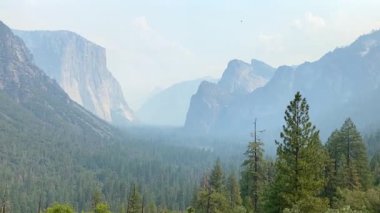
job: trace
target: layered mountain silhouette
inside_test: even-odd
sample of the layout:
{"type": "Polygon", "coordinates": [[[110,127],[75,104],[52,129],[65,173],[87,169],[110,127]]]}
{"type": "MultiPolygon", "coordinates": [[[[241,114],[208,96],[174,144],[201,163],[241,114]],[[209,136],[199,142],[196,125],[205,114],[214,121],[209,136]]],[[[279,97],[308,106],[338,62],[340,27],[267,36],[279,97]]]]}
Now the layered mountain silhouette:
{"type": "Polygon", "coordinates": [[[380,31],[375,31],[369,34],[361,36],[349,46],[335,49],[314,62],[306,62],[298,66],[282,66],[276,69],[274,76],[265,86],[252,91],[248,91],[244,94],[235,95],[227,92],[212,84],[205,82],[199,88],[197,94],[193,96],[191,102],[187,117],[185,128],[197,132],[205,132],[219,134],[239,134],[248,135],[252,128],[253,119],[258,117],[260,127],[267,130],[266,135],[277,137],[283,123],[283,118],[286,107],[296,92],[300,91],[310,104],[310,112],[312,120],[317,127],[321,129],[322,138],[326,138],[334,128],[338,128],[346,117],[351,117],[360,128],[370,130],[379,126],[380,120],[380,104],[380,31]]]}
{"type": "Polygon", "coordinates": [[[216,81],[209,77],[205,77],[199,79],[191,80],[177,83],[151,96],[142,106],[137,112],[137,114],[141,122],[146,124],[153,125],[179,126],[183,126],[186,118],[186,114],[189,107],[191,96],[196,93],[198,87],[202,81],[216,81]]]}

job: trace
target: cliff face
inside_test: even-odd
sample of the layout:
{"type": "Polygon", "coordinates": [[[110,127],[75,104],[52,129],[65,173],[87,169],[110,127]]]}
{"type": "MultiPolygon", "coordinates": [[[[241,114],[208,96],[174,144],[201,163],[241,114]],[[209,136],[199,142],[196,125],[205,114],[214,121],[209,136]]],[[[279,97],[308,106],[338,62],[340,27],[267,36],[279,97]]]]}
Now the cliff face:
{"type": "Polygon", "coordinates": [[[186,129],[202,133],[213,132],[221,117],[236,103],[243,99],[252,92],[259,88],[264,86],[272,77],[275,69],[264,63],[257,60],[252,60],[250,64],[239,60],[230,61],[221,78],[217,83],[213,83],[205,81],[201,83],[196,94],[192,96],[186,119],[185,126],[186,129]]]}
{"type": "Polygon", "coordinates": [[[20,131],[24,131],[29,128],[32,131],[61,131],[68,135],[82,136],[85,134],[95,138],[108,138],[112,137],[113,129],[110,125],[90,113],[73,101],[68,96],[55,81],[50,78],[40,69],[33,63],[31,54],[21,39],[14,35],[10,29],[0,21],[0,97],[2,101],[0,103],[0,120],[8,124],[3,128],[8,128],[8,125],[14,127],[20,131]]]}
{"type": "Polygon", "coordinates": [[[105,49],[93,43],[74,33],[66,31],[14,31],[17,36],[21,37],[33,55],[34,61],[47,75],[56,80],[59,84],[70,97],[72,99],[99,117],[109,122],[119,125],[124,125],[135,120],[134,115],[125,100],[120,85],[108,70],[106,64],[106,56],[105,49]]]}

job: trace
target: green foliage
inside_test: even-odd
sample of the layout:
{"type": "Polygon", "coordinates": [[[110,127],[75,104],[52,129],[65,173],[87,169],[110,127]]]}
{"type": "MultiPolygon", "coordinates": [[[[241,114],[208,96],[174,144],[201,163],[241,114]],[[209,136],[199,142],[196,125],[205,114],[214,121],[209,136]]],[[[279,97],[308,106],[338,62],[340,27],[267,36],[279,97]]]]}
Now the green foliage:
{"type": "Polygon", "coordinates": [[[362,211],[352,210],[350,206],[347,206],[343,207],[339,209],[329,209],[325,212],[328,213],[362,213],[362,211]]]}
{"type": "Polygon", "coordinates": [[[284,211],[284,212],[295,213],[312,212],[316,213],[323,212],[327,211],[327,200],[325,199],[321,199],[317,197],[313,196],[306,196],[308,197],[303,197],[296,202],[291,208],[286,208],[284,211]]]}
{"type": "Polygon", "coordinates": [[[326,201],[319,197],[325,184],[323,173],[324,175],[325,164],[327,160],[325,152],[319,139],[319,133],[310,121],[308,112],[309,108],[306,99],[302,98],[301,94],[298,92],[290,103],[285,112],[285,123],[281,134],[282,142],[278,142],[276,166],[276,175],[275,180],[268,195],[266,212],[277,212],[282,211],[287,208],[293,208],[296,204],[300,210],[308,209],[312,211],[326,208],[326,201]]]}
{"type": "Polygon", "coordinates": [[[95,208],[99,205],[97,204],[101,204],[102,200],[102,196],[100,191],[99,190],[95,190],[92,196],[92,208],[97,209],[95,208]]]}
{"type": "MultiPolygon", "coordinates": [[[[325,195],[329,198],[331,207],[335,207],[337,192],[337,188],[355,190],[366,190],[371,184],[371,176],[368,164],[367,154],[364,142],[354,123],[353,123],[351,119],[347,119],[344,123],[339,131],[337,130],[332,133],[327,142],[326,145],[330,158],[330,162],[327,166],[327,172],[326,172],[328,181],[325,190],[325,195]]],[[[376,162],[374,159],[372,167],[374,172],[376,169],[376,162]]]]}
{"type": "Polygon", "coordinates": [[[227,183],[227,187],[229,196],[230,206],[234,208],[234,207],[242,205],[242,201],[240,193],[240,187],[236,177],[234,174],[231,174],[228,179],[227,183]]]}
{"type": "Polygon", "coordinates": [[[242,164],[241,181],[240,180],[241,186],[242,196],[245,200],[245,207],[248,209],[253,209],[257,212],[261,212],[261,204],[262,196],[265,186],[269,182],[269,178],[267,176],[267,163],[263,157],[263,143],[255,137],[255,141],[249,142],[247,150],[245,153],[246,158],[242,164]]]}
{"type": "Polygon", "coordinates": [[[109,208],[108,204],[103,202],[104,203],[98,203],[95,208],[94,211],[94,213],[111,213],[110,209],[109,208]]]}
{"type": "Polygon", "coordinates": [[[367,189],[371,183],[370,170],[369,172],[367,152],[365,145],[361,136],[355,125],[349,117],[344,123],[340,131],[342,136],[341,140],[345,162],[344,169],[345,167],[344,176],[344,185],[350,189],[367,189]]]}
{"type": "Polygon", "coordinates": [[[233,212],[234,213],[245,212],[245,208],[242,205],[242,200],[240,191],[240,187],[236,177],[234,174],[231,174],[228,179],[227,182],[227,190],[229,205],[232,213],[233,212]]]}
{"type": "Polygon", "coordinates": [[[215,191],[211,191],[210,189],[205,188],[201,188],[199,191],[198,197],[199,197],[197,208],[197,212],[204,213],[208,212],[213,213],[229,212],[228,211],[228,203],[227,199],[224,194],[215,191]]]}
{"type": "Polygon", "coordinates": [[[338,187],[343,185],[343,179],[344,171],[343,167],[344,163],[344,155],[342,152],[342,145],[340,144],[341,138],[341,134],[339,130],[335,130],[328,139],[328,140],[325,146],[329,155],[329,160],[326,166],[326,175],[327,183],[325,187],[324,195],[329,199],[330,207],[334,207],[336,192],[338,187]]]}
{"type": "Polygon", "coordinates": [[[236,178],[232,174],[228,179],[226,187],[225,182],[223,171],[220,160],[218,159],[215,164],[211,172],[210,177],[206,176],[203,181],[200,188],[197,193],[196,202],[197,212],[204,213],[227,213],[234,212],[238,213],[246,211],[241,205],[241,200],[239,188],[236,178]]]}
{"type": "Polygon", "coordinates": [[[74,213],[74,209],[68,204],[61,204],[55,203],[57,204],[54,204],[46,210],[46,213],[74,213]]]}
{"type": "Polygon", "coordinates": [[[195,213],[195,209],[193,207],[189,207],[186,209],[187,213],[195,213]]]}
{"type": "Polygon", "coordinates": [[[220,159],[218,159],[215,164],[210,176],[209,184],[212,190],[216,192],[222,193],[225,189],[224,182],[224,177],[221,165],[220,159]]]}
{"type": "Polygon", "coordinates": [[[380,183],[380,151],[373,156],[370,162],[370,169],[372,173],[375,186],[378,186],[380,183]]]}
{"type": "Polygon", "coordinates": [[[133,184],[131,192],[130,191],[127,207],[127,213],[137,213],[141,212],[142,207],[143,209],[141,196],[140,194],[136,188],[137,187],[133,184]]]}
{"type": "Polygon", "coordinates": [[[346,206],[350,206],[350,209],[357,211],[363,212],[367,212],[371,213],[380,212],[380,189],[378,188],[373,188],[366,191],[355,190],[351,190],[347,189],[338,190],[338,198],[339,196],[338,207],[342,208],[346,206]]]}
{"type": "MultiPolygon", "coordinates": [[[[220,153],[226,153],[220,148],[215,148],[214,152],[202,149],[176,144],[167,144],[170,139],[172,143],[184,140],[181,135],[174,138],[167,136],[162,133],[156,135],[156,139],[152,142],[151,135],[136,130],[136,135],[126,135],[123,141],[104,140],[85,134],[80,136],[69,134],[66,127],[56,128],[41,125],[27,113],[23,115],[20,110],[8,119],[0,116],[0,167],[0,200],[6,191],[6,206],[14,213],[37,211],[41,196],[42,210],[54,202],[69,203],[79,212],[93,210],[93,194],[96,189],[101,199],[107,202],[113,212],[119,212],[123,205],[126,209],[131,182],[140,185],[147,204],[152,203],[157,207],[170,209],[183,210],[190,204],[194,189],[206,169],[210,167],[220,153]]],[[[17,106],[0,104],[0,112],[9,111],[9,116],[14,110],[18,111],[17,106]]],[[[238,156],[231,159],[232,165],[240,164],[240,154],[243,146],[232,151],[238,156]]],[[[8,102],[0,96],[0,101],[8,102]]]]}

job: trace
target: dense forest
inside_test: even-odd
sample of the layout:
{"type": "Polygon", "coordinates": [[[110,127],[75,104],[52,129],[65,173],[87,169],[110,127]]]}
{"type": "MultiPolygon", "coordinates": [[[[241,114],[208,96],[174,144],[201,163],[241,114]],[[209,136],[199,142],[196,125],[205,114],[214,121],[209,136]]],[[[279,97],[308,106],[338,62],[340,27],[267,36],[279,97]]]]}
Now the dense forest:
{"type": "MultiPolygon", "coordinates": [[[[93,197],[97,194],[99,198],[109,204],[113,212],[117,212],[127,206],[128,195],[134,187],[141,194],[147,206],[152,206],[156,209],[169,209],[178,210],[185,209],[192,199],[195,188],[204,172],[208,170],[218,156],[223,156],[224,162],[232,168],[236,168],[239,163],[240,154],[245,147],[233,145],[228,141],[199,138],[185,139],[179,135],[173,135],[174,129],[132,128],[121,132],[113,129],[114,137],[106,138],[91,134],[90,130],[77,131],[64,123],[60,125],[45,125],[35,118],[32,114],[10,101],[8,97],[0,92],[0,101],[5,104],[0,105],[1,111],[9,117],[1,116],[0,123],[0,197],[1,211],[18,213],[43,211],[55,202],[68,203],[78,212],[91,209],[93,197]],[[196,147],[187,144],[197,144],[194,140],[199,141],[196,147]]],[[[52,116],[51,123],[59,122],[52,116]]]]}
{"type": "Polygon", "coordinates": [[[39,134],[14,127],[9,129],[5,123],[1,123],[1,141],[6,142],[0,144],[1,172],[0,201],[2,213],[13,212],[124,212],[128,213],[139,212],[237,212],[380,212],[380,154],[379,150],[380,131],[363,137],[349,117],[338,129],[334,131],[324,144],[320,139],[318,130],[309,118],[309,104],[298,92],[285,110],[285,121],[279,140],[275,142],[277,146],[277,156],[273,159],[266,157],[263,146],[266,141],[261,141],[255,124],[251,142],[247,146],[240,143],[233,143],[228,140],[184,137],[175,129],[170,130],[147,128],[137,128],[129,133],[124,133],[120,140],[102,141],[90,137],[80,144],[78,138],[71,138],[60,132],[39,134]],[[193,146],[188,145],[194,140],[193,146]]]}

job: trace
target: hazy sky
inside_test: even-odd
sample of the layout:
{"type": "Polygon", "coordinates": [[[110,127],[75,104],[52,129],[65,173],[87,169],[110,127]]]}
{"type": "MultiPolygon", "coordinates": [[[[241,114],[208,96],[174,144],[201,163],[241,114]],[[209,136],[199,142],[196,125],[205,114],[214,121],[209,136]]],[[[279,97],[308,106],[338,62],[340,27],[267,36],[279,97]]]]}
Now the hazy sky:
{"type": "Polygon", "coordinates": [[[0,19],[12,28],[19,29],[69,30],[76,32],[94,42],[107,48],[108,66],[123,88],[128,103],[135,109],[154,89],[167,87],[175,82],[207,76],[220,77],[229,60],[236,58],[248,61],[253,58],[262,60],[273,66],[298,64],[307,61],[315,60],[336,47],[347,45],[360,35],[380,28],[380,0],[229,0],[75,0],[0,0],[0,19]]]}

